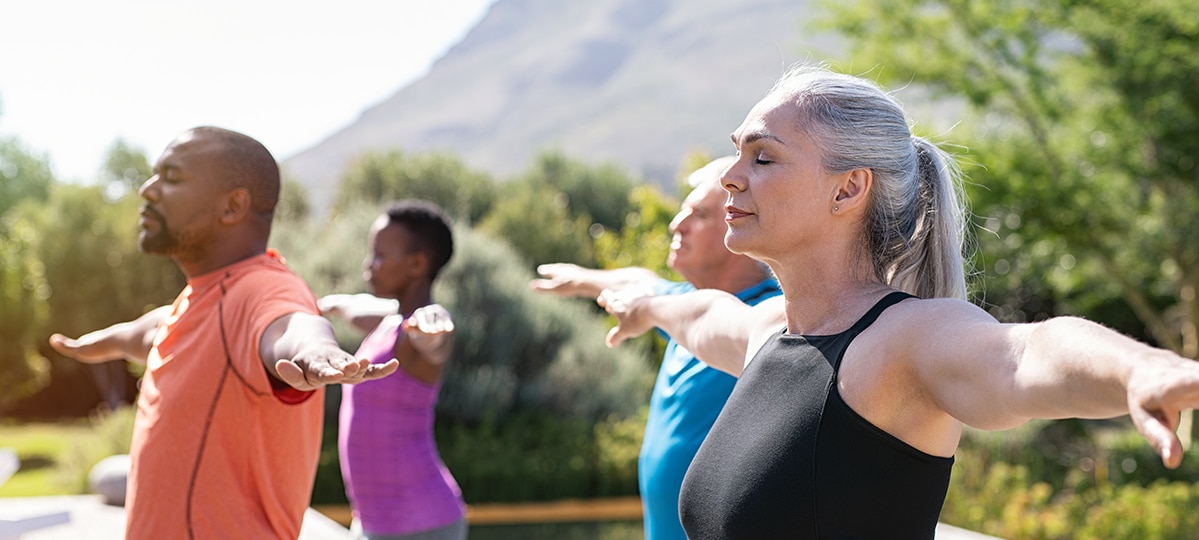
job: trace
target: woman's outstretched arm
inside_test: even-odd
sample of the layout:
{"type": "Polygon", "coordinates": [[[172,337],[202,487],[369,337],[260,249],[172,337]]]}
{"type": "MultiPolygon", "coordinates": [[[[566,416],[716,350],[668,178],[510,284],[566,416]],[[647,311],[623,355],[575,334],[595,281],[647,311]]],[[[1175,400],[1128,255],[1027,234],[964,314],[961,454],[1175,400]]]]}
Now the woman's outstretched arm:
{"type": "Polygon", "coordinates": [[[635,292],[604,290],[596,301],[618,320],[617,325],[608,333],[607,344],[612,348],[627,339],[640,335],[655,327],[660,328],[682,346],[713,367],[738,377],[748,361],[771,332],[782,329],[785,325],[783,297],[774,297],[755,306],[748,306],[730,293],[714,289],[703,289],[684,294],[663,296],[646,295],[635,292]]]}

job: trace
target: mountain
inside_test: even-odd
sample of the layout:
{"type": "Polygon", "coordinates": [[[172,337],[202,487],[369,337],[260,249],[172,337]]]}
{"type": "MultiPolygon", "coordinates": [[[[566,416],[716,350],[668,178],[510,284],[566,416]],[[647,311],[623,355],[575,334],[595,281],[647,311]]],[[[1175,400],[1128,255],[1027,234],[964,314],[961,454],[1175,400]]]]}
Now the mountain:
{"type": "Polygon", "coordinates": [[[357,121],[282,163],[287,175],[305,185],[318,212],[325,211],[335,195],[338,178],[355,156],[367,150],[399,149],[409,154],[436,150],[456,153],[470,166],[503,179],[524,171],[539,152],[553,149],[587,162],[613,162],[649,182],[672,186],[684,156],[698,149],[714,156],[731,152],[730,134],[788,65],[798,61],[831,59],[845,47],[837,36],[809,31],[806,20],[817,3],[811,0],[602,0],[567,2],[559,0],[497,0],[476,26],[432,66],[428,74],[362,114],[357,121]]]}

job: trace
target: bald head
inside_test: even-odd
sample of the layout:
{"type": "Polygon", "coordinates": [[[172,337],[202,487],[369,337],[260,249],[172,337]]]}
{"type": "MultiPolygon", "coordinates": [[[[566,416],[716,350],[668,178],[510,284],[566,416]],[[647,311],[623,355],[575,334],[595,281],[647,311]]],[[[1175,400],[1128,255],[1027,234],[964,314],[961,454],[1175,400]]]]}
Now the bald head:
{"type": "Polygon", "coordinates": [[[201,126],[191,130],[185,135],[190,135],[193,139],[214,142],[219,145],[218,157],[214,165],[218,166],[227,188],[244,188],[250,193],[252,211],[269,220],[279,199],[280,187],[280,174],[278,164],[267,148],[258,141],[246,135],[223,128],[208,126],[201,126]]]}
{"type": "Polygon", "coordinates": [[[689,186],[693,188],[698,188],[702,185],[709,184],[719,184],[719,180],[724,174],[736,161],[736,156],[725,156],[717,158],[690,174],[687,180],[689,186]]]}

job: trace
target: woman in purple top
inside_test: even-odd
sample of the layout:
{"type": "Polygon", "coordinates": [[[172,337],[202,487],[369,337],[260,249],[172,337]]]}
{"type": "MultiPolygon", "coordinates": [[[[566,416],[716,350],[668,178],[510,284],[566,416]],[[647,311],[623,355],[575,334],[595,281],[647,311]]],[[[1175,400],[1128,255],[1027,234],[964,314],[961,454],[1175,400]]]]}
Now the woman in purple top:
{"type": "Polygon", "coordinates": [[[465,507],[458,485],[439,457],[433,435],[434,410],[445,366],[452,349],[453,326],[449,312],[432,301],[432,283],[453,252],[453,241],[448,221],[439,207],[423,201],[405,200],[390,207],[373,224],[368,235],[369,251],[364,276],[371,294],[331,295],[320,299],[323,314],[344,318],[357,328],[370,332],[355,355],[382,363],[396,357],[401,368],[391,377],[371,382],[378,384],[343,387],[339,424],[339,450],[342,471],[358,537],[373,540],[395,539],[460,540],[466,537],[465,507]]]}

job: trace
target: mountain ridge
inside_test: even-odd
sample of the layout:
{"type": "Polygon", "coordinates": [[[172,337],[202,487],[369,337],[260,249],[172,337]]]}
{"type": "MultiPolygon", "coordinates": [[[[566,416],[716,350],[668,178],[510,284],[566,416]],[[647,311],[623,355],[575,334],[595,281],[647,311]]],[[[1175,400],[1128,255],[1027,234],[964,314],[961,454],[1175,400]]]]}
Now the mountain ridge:
{"type": "Polygon", "coordinates": [[[582,161],[614,163],[644,181],[662,186],[672,185],[687,154],[698,151],[714,156],[732,152],[729,135],[787,67],[798,61],[826,61],[845,48],[838,36],[804,30],[814,2],[806,0],[742,0],[735,5],[719,0],[595,0],[584,4],[551,0],[497,0],[474,28],[432,65],[429,73],[364,111],[355,122],[282,162],[285,173],[305,186],[315,210],[322,213],[332,202],[340,176],[355,156],[365,151],[397,149],[409,154],[437,151],[456,153],[466,164],[501,180],[524,171],[540,151],[555,150],[582,161]]]}

